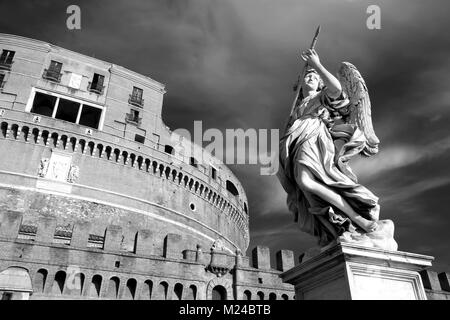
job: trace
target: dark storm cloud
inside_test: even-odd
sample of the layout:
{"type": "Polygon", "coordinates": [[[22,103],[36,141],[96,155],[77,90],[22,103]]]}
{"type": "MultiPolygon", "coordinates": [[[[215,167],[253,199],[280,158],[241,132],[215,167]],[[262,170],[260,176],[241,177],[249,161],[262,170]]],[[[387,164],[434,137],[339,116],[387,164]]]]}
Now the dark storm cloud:
{"type": "MultiPolygon", "coordinates": [[[[203,128],[281,128],[289,111],[293,96],[292,85],[300,68],[299,51],[308,46],[317,25],[322,24],[322,30],[317,47],[323,63],[334,73],[340,61],[350,61],[358,67],[367,82],[372,102],[372,113],[375,130],[381,141],[380,153],[371,159],[356,159],[352,164],[361,182],[379,196],[382,207],[381,217],[395,220],[400,249],[434,255],[438,258],[437,265],[443,268],[450,264],[447,244],[450,240],[448,232],[450,199],[446,196],[450,191],[448,162],[449,158],[450,82],[450,43],[446,32],[450,29],[448,1],[366,1],[228,0],[199,1],[27,1],[4,2],[0,3],[0,31],[36,38],[124,66],[166,84],[167,92],[164,103],[163,119],[172,128],[192,128],[194,120],[203,120],[203,128]],[[82,31],[70,31],[65,28],[65,10],[69,4],[79,4],[82,10],[82,31]],[[377,3],[381,8],[381,30],[367,30],[366,25],[366,7],[377,3]]],[[[251,231],[251,245],[262,244],[277,249],[284,247],[302,252],[313,244],[311,237],[299,233],[293,224],[291,214],[287,212],[284,193],[275,176],[260,176],[257,166],[231,165],[245,188],[249,199],[251,231]]]]}

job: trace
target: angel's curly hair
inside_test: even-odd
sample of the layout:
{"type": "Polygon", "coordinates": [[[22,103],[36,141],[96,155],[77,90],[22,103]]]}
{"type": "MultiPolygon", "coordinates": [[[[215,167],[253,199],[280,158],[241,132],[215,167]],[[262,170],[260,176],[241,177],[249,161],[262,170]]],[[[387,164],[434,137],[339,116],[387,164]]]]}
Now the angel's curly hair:
{"type": "MultiPolygon", "coordinates": [[[[303,82],[307,74],[312,73],[314,73],[318,75],[319,77],[319,82],[317,90],[318,92],[322,90],[324,87],[323,81],[318,73],[314,68],[308,67],[309,68],[305,68],[302,76],[302,80],[303,82]]],[[[302,88],[300,85],[299,100],[300,101],[302,101],[304,98],[302,90],[302,88]]]]}

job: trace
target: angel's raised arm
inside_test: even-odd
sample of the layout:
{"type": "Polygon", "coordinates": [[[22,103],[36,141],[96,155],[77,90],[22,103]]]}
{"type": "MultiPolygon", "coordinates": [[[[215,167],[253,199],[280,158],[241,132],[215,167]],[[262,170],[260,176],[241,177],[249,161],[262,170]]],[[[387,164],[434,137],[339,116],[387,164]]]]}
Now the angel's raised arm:
{"type": "Polygon", "coordinates": [[[316,70],[321,77],[324,84],[326,88],[325,88],[327,95],[331,98],[337,98],[341,95],[342,89],[341,85],[338,79],[329,72],[321,63],[319,57],[317,53],[314,49],[309,49],[302,53],[302,59],[308,63],[312,67],[316,70]]]}

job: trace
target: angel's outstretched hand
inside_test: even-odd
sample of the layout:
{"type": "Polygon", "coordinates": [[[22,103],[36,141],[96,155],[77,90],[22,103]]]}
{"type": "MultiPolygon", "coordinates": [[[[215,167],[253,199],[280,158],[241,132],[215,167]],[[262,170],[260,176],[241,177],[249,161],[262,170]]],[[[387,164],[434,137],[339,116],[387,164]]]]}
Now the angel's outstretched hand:
{"type": "Polygon", "coordinates": [[[315,50],[316,49],[308,49],[307,51],[303,51],[301,55],[302,59],[310,65],[311,67],[316,68],[320,66],[321,65],[319,56],[315,50]]]}

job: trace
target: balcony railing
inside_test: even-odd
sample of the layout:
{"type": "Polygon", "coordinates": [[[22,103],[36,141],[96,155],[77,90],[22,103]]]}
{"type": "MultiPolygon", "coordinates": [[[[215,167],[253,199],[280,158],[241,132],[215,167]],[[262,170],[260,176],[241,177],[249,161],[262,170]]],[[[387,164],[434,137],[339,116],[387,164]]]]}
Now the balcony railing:
{"type": "Polygon", "coordinates": [[[135,115],[131,113],[127,113],[126,116],[125,120],[128,122],[130,122],[138,125],[139,126],[141,125],[142,119],[141,117],[135,116],[135,115]]]}
{"type": "Polygon", "coordinates": [[[128,102],[133,105],[136,106],[140,107],[142,108],[144,104],[144,99],[142,97],[134,96],[130,94],[128,102]]]}
{"type": "Polygon", "coordinates": [[[14,61],[8,61],[4,60],[6,61],[0,61],[0,69],[7,70],[11,70],[11,69],[13,62],[14,61]]]}
{"type": "Polygon", "coordinates": [[[97,83],[95,83],[89,82],[88,86],[88,90],[95,93],[100,94],[98,95],[102,94],[105,87],[105,86],[100,85],[97,83]]]}
{"type": "Polygon", "coordinates": [[[43,74],[43,78],[48,80],[56,82],[60,82],[62,74],[58,72],[53,70],[45,69],[43,74]]]}

